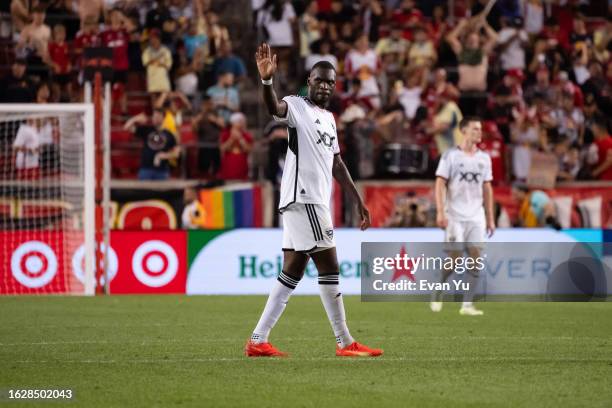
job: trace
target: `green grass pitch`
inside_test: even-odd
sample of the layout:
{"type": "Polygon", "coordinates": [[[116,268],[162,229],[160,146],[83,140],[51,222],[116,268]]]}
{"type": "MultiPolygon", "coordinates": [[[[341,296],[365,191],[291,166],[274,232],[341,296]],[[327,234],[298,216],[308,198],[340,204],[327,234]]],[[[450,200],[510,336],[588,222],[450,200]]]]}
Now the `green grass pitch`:
{"type": "Polygon", "coordinates": [[[73,388],[75,401],[38,404],[0,402],[1,406],[134,407],[362,407],[612,407],[612,303],[488,303],[480,305],[486,314],[481,317],[458,316],[458,304],[446,303],[441,314],[431,314],[426,303],[362,303],[358,297],[345,298],[351,334],[365,344],[385,348],[385,355],[377,359],[343,359],[334,357],[334,339],[319,298],[293,296],[270,341],[292,355],[285,359],[246,359],[241,351],[266,301],[264,296],[225,297],[145,296],[88,297],[0,297],[0,389],[19,388],[73,388]]]}

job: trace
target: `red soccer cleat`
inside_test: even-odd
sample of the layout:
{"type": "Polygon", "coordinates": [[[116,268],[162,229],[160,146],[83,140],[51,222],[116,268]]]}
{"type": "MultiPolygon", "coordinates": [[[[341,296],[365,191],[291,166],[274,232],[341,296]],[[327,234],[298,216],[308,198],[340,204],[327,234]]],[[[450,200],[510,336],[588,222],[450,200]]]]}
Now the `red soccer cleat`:
{"type": "Polygon", "coordinates": [[[354,342],[348,346],[344,348],[340,348],[337,346],[336,352],[336,356],[349,357],[375,357],[380,356],[384,353],[382,349],[372,349],[368,347],[357,342],[354,342]]]}
{"type": "Polygon", "coordinates": [[[251,357],[285,357],[289,354],[280,351],[274,347],[271,343],[267,342],[263,343],[254,343],[249,340],[245,346],[245,355],[251,357]]]}

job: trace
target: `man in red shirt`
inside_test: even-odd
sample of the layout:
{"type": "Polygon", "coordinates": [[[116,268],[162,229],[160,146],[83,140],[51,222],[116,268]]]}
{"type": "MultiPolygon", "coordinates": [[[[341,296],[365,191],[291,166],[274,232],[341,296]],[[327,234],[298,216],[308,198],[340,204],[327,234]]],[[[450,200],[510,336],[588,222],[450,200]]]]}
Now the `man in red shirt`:
{"type": "Polygon", "coordinates": [[[113,49],[113,86],[117,92],[121,92],[121,99],[120,103],[122,112],[127,112],[127,97],[124,88],[127,81],[127,75],[129,67],[128,47],[129,43],[129,36],[124,23],[125,17],[120,9],[112,9],[110,16],[110,27],[101,33],[101,40],[103,45],[113,49]]]}
{"type": "Polygon", "coordinates": [[[594,137],[594,141],[589,152],[589,164],[595,165],[592,171],[592,176],[600,180],[612,181],[612,136],[608,133],[607,121],[605,117],[601,116],[596,116],[593,120],[591,127],[594,137]]]}
{"type": "Polygon", "coordinates": [[[230,118],[230,126],[223,131],[220,136],[220,149],[222,156],[220,174],[222,179],[227,180],[244,180],[248,179],[248,156],[252,147],[253,139],[250,133],[245,130],[246,126],[246,121],[245,116],[241,113],[233,113],[230,118]]]}
{"type": "Polygon", "coordinates": [[[53,75],[53,86],[55,94],[59,93],[62,100],[65,95],[70,101],[72,97],[71,79],[71,66],[68,45],[65,40],[66,36],[66,30],[63,25],[58,24],[53,27],[53,40],[48,45],[49,62],[51,66],[53,75]]]}
{"type": "Polygon", "coordinates": [[[82,61],[81,59],[85,48],[93,47],[97,47],[101,45],[99,32],[98,31],[98,23],[91,15],[84,20],[82,29],[77,34],[73,44],[77,62],[82,69],[82,61]]]}
{"type": "Polygon", "coordinates": [[[477,147],[488,154],[491,158],[493,177],[493,184],[503,183],[507,180],[506,175],[505,147],[503,138],[500,133],[498,128],[494,121],[485,121],[483,124],[483,137],[477,147]]]}

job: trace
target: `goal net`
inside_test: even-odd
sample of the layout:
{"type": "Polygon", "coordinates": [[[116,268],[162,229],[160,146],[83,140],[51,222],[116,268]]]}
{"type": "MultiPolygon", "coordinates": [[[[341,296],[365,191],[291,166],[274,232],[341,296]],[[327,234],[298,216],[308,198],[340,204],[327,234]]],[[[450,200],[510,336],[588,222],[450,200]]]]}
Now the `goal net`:
{"type": "Polygon", "coordinates": [[[94,177],[94,112],[92,104],[0,104],[0,294],[94,294],[94,274],[95,182],[94,177]]]}

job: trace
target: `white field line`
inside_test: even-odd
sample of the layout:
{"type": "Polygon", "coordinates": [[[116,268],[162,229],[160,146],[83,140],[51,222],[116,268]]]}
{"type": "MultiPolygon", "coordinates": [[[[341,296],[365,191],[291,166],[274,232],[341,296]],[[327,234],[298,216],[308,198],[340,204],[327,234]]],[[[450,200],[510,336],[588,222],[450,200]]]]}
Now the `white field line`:
{"type": "MultiPolygon", "coordinates": [[[[208,343],[242,343],[246,342],[246,338],[218,338],[214,339],[201,339],[187,340],[175,339],[153,340],[130,341],[126,340],[90,340],[56,341],[20,342],[4,343],[0,343],[0,347],[37,346],[69,345],[100,344],[110,344],[153,345],[171,343],[191,344],[208,343]]],[[[485,341],[514,340],[515,341],[549,341],[553,340],[562,341],[612,341],[610,338],[594,337],[582,337],[560,336],[545,337],[529,336],[518,337],[498,336],[448,336],[446,340],[485,341]]],[[[400,337],[392,336],[390,337],[369,337],[370,340],[383,342],[401,340],[409,341],[416,340],[431,340],[432,336],[406,336],[400,337]]],[[[285,342],[319,342],[322,338],[308,337],[283,337],[279,339],[285,342]]]]}
{"type": "Polygon", "coordinates": [[[11,363],[24,364],[172,364],[195,363],[228,362],[263,361],[273,362],[314,361],[360,362],[364,361],[373,362],[413,362],[415,363],[424,362],[525,362],[534,361],[556,363],[561,362],[575,362],[579,363],[590,362],[612,363],[611,359],[550,358],[532,357],[447,357],[424,358],[404,357],[387,357],[384,356],[376,358],[358,358],[320,357],[256,358],[241,357],[223,358],[224,357],[214,358],[169,359],[126,359],[116,360],[110,359],[106,360],[96,359],[66,360],[20,360],[14,361],[11,363]]]}

